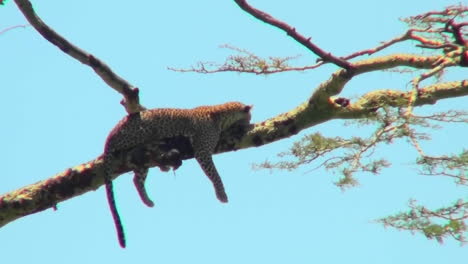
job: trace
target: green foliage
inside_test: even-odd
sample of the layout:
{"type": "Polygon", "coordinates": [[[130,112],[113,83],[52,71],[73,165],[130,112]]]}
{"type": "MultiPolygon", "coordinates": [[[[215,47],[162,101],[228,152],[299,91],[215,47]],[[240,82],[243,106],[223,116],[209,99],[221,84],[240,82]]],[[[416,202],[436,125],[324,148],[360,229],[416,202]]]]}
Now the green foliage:
{"type": "Polygon", "coordinates": [[[416,205],[415,201],[410,201],[410,206],[411,210],[384,218],[377,220],[387,226],[391,226],[401,230],[408,230],[414,232],[420,232],[430,239],[435,239],[439,242],[442,243],[445,238],[450,237],[454,238],[462,243],[466,243],[467,226],[464,221],[468,213],[468,201],[460,199],[454,205],[437,209],[433,211],[428,209],[423,206],[416,205]]]}
{"type": "Polygon", "coordinates": [[[266,58],[263,58],[247,50],[228,45],[222,45],[221,48],[228,49],[235,52],[237,54],[228,56],[223,63],[203,62],[198,62],[196,66],[193,66],[189,69],[168,68],[171,70],[179,72],[215,73],[218,72],[237,72],[258,74],[262,74],[264,75],[290,71],[302,71],[315,68],[317,66],[306,66],[298,67],[290,66],[289,62],[299,57],[298,55],[294,56],[278,57],[270,56],[266,58]]]}
{"type": "MultiPolygon", "coordinates": [[[[346,126],[367,127],[375,127],[375,131],[367,137],[351,137],[347,139],[340,137],[326,137],[319,133],[307,135],[297,142],[295,142],[289,150],[277,155],[284,160],[274,163],[268,161],[254,166],[258,168],[293,170],[320,160],[319,167],[338,172],[341,176],[335,184],[341,188],[353,187],[359,184],[355,175],[361,172],[368,172],[376,175],[384,168],[391,165],[386,159],[371,158],[380,144],[392,144],[398,139],[405,139],[413,145],[421,156],[414,162],[422,167],[421,174],[448,176],[454,178],[458,184],[467,185],[468,171],[468,150],[463,150],[460,154],[435,157],[425,154],[419,144],[420,140],[431,140],[430,135],[419,131],[420,130],[428,131],[441,128],[440,123],[467,122],[468,113],[463,111],[450,111],[424,116],[413,115],[406,118],[404,108],[396,109],[389,108],[384,106],[371,117],[346,122],[346,126]]],[[[401,213],[378,220],[385,225],[414,232],[420,232],[430,239],[434,238],[441,243],[445,237],[451,237],[464,243],[467,229],[465,221],[468,217],[468,202],[460,200],[454,205],[431,211],[422,206],[417,206],[411,203],[412,208],[409,212],[401,213]]]]}
{"type": "Polygon", "coordinates": [[[266,162],[254,166],[258,169],[263,168],[293,170],[303,165],[309,164],[318,159],[326,156],[331,153],[336,154],[322,162],[318,167],[324,167],[325,169],[339,172],[343,176],[334,184],[343,188],[357,185],[358,181],[353,177],[356,172],[369,172],[375,174],[379,173],[381,169],[390,165],[385,159],[379,159],[373,160],[366,156],[364,161],[362,156],[371,149],[375,147],[375,138],[371,138],[353,137],[349,139],[345,139],[340,137],[335,137],[331,138],[325,137],[319,133],[304,136],[300,141],[294,143],[289,151],[278,154],[280,158],[289,157],[293,157],[292,161],[285,160],[274,163],[266,162]]]}
{"type": "Polygon", "coordinates": [[[468,175],[468,150],[464,150],[458,155],[453,155],[437,157],[421,157],[417,160],[417,164],[422,165],[422,173],[428,175],[435,175],[448,176],[454,178],[458,184],[463,185],[467,185],[468,175]]]}

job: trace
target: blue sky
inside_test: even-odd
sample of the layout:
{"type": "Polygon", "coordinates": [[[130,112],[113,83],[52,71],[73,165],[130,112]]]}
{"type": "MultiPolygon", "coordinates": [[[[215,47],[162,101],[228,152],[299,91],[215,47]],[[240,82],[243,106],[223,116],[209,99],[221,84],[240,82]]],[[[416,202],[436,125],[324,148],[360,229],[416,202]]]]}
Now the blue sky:
{"type": "MultiPolygon", "coordinates": [[[[0,256],[2,263],[48,262],[53,263],[142,262],[163,263],[450,263],[465,259],[468,249],[449,239],[441,245],[422,236],[384,228],[372,220],[404,210],[410,197],[432,207],[446,205],[461,197],[466,197],[466,189],[457,186],[449,179],[418,175],[414,162],[416,153],[407,142],[382,147],[377,154],[390,160],[395,165],[378,176],[361,175],[361,185],[344,193],[332,184],[336,176],[329,172],[305,168],[292,172],[251,171],[251,164],[275,158],[275,154],[285,150],[302,135],[318,131],[327,136],[349,136],[363,132],[352,126],[345,127],[339,120],[304,130],[300,135],[265,146],[215,156],[214,160],[225,184],[230,201],[226,206],[216,200],[211,185],[194,160],[187,161],[175,174],[151,170],[147,185],[156,206],[148,209],[141,203],[135,191],[129,174],[119,177],[115,184],[118,205],[126,230],[128,247],[123,251],[118,245],[103,188],[59,204],[59,211],[49,210],[17,220],[0,229],[0,256]]],[[[247,49],[261,56],[286,56],[303,54],[297,63],[312,63],[317,58],[278,30],[259,22],[242,11],[231,1],[208,0],[196,1],[140,1],[136,4],[125,1],[76,1],[40,0],[32,2],[42,19],[70,41],[105,61],[114,71],[139,88],[142,102],[147,107],[190,107],[236,100],[253,105],[253,121],[260,121],[289,110],[309,97],[314,88],[337,68],[329,65],[310,72],[281,74],[268,77],[227,73],[212,75],[184,74],[167,71],[167,67],[185,67],[202,60],[221,62],[230,52],[217,47],[225,43],[247,49]]],[[[1,136],[3,172],[0,187],[2,193],[45,179],[67,168],[90,160],[101,154],[107,134],[125,113],[119,102],[122,97],[109,87],[88,67],[74,60],[46,41],[30,27],[12,30],[0,35],[0,59],[2,66],[1,136]]],[[[250,3],[293,25],[305,35],[312,36],[315,43],[340,56],[370,47],[403,33],[406,27],[397,19],[458,3],[446,0],[409,1],[397,0],[379,2],[368,0],[344,1],[275,1],[257,0],[250,3]]],[[[369,90],[386,88],[405,89],[412,76],[393,73],[375,73],[354,78],[344,93],[353,98],[369,90]]],[[[445,128],[433,134],[434,141],[422,144],[430,154],[459,151],[468,129],[465,124],[445,128]]],[[[0,11],[0,29],[27,23],[11,0],[0,11]]],[[[467,98],[438,102],[437,109],[466,108],[467,98]]],[[[447,75],[454,79],[466,78],[466,70],[447,75]]],[[[401,52],[408,45],[400,45],[401,52]]],[[[424,107],[421,113],[432,108],[424,107]]]]}

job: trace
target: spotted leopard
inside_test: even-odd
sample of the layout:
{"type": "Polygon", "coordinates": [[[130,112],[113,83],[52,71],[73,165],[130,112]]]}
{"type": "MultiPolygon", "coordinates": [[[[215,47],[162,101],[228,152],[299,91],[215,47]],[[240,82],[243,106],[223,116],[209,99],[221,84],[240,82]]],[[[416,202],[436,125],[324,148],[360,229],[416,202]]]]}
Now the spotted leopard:
{"type": "MultiPolygon", "coordinates": [[[[213,184],[217,199],[224,203],[229,202],[221,179],[212,160],[212,155],[219,140],[221,132],[236,124],[248,125],[251,117],[250,112],[251,107],[238,102],[229,102],[224,104],[209,106],[202,106],[191,109],[182,109],[164,108],[147,110],[128,115],[119,122],[110,133],[106,141],[103,156],[103,165],[105,176],[106,193],[115,224],[120,245],[125,248],[125,238],[122,226],[115,203],[112,185],[112,162],[115,153],[129,150],[160,139],[181,136],[188,138],[194,151],[194,156],[204,172],[213,184]]],[[[142,201],[151,208],[154,204],[149,197],[144,186],[148,168],[140,168],[135,170],[134,183],[142,201]]]]}

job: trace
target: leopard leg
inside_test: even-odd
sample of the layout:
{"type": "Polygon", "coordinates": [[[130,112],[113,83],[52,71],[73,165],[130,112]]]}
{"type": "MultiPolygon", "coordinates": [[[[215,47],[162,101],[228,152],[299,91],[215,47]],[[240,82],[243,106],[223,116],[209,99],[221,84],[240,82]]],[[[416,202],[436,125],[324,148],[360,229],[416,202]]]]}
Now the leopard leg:
{"type": "Polygon", "coordinates": [[[143,203],[149,207],[153,207],[154,203],[149,197],[145,187],[145,183],[148,172],[148,168],[139,168],[134,170],[134,176],[133,180],[134,184],[143,203]]]}
{"type": "Polygon", "coordinates": [[[216,196],[218,200],[224,203],[228,203],[228,198],[226,193],[224,187],[221,177],[219,175],[213,162],[211,154],[203,151],[198,151],[195,153],[195,157],[204,172],[209,179],[212,183],[215,190],[216,196]]]}

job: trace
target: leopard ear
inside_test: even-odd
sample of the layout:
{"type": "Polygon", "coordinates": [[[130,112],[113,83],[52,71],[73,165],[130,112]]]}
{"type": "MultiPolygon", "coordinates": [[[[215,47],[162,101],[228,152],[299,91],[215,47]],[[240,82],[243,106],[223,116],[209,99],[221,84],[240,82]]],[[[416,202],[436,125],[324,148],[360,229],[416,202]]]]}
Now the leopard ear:
{"type": "Polygon", "coordinates": [[[246,105],[243,110],[245,112],[250,112],[250,111],[253,107],[253,105],[246,105]]]}

